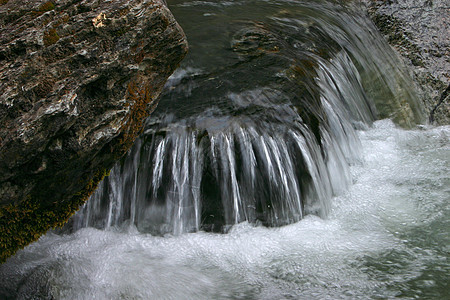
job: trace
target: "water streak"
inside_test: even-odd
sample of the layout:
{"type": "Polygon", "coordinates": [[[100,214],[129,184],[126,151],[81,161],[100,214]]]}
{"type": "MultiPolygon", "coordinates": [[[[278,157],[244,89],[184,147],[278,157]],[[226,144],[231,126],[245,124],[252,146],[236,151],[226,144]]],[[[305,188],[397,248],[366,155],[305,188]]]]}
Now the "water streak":
{"type": "Polygon", "coordinates": [[[348,165],[360,161],[360,143],[354,128],[372,119],[371,109],[364,104],[366,99],[359,80],[355,77],[349,77],[347,73],[354,70],[352,63],[345,54],[339,53],[330,63],[322,62],[317,70],[317,84],[321,89],[320,100],[324,110],[327,122],[320,125],[320,144],[311,128],[304,124],[295,106],[272,106],[274,94],[256,90],[230,96],[237,102],[253,99],[289,117],[283,124],[258,120],[246,116],[213,118],[206,114],[173,124],[171,115],[156,126],[148,128],[144,137],[135,145],[126,159],[115,167],[96,193],[76,217],[75,228],[90,226],[102,228],[101,218],[107,220],[106,227],[122,225],[125,220],[136,225],[141,230],[157,233],[172,233],[177,234],[203,229],[212,230],[226,230],[227,226],[245,221],[262,223],[271,226],[277,226],[299,221],[306,214],[317,214],[325,218],[329,210],[331,197],[345,191],[351,182],[348,165]],[[352,105],[356,106],[357,116],[352,118],[344,107],[352,105]],[[105,206],[109,206],[109,210],[101,210],[105,206]],[[213,204],[204,204],[211,200],[213,204]]]}

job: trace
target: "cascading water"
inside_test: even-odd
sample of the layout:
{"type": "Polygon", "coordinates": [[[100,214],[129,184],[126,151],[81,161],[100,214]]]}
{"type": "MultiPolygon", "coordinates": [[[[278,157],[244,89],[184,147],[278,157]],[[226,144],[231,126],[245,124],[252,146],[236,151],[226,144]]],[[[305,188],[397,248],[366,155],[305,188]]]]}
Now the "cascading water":
{"type": "MultiPolygon", "coordinates": [[[[379,81],[395,81],[400,86],[406,83],[378,71],[395,68],[388,62],[382,63],[365,54],[370,33],[362,19],[344,19],[340,14],[323,12],[324,7],[315,7],[314,3],[308,7],[294,6],[288,11],[278,9],[259,21],[240,21],[223,28],[221,34],[231,36],[229,50],[236,57],[221,62],[221,66],[206,69],[204,60],[189,62],[174,75],[161,102],[164,106],[149,119],[143,135],[124,161],[113,169],[111,176],[103,182],[98,191],[73,221],[73,229],[92,226],[102,228],[132,223],[142,232],[178,234],[200,230],[226,231],[230,226],[245,221],[273,226],[284,225],[299,221],[305,214],[327,215],[331,197],[346,190],[351,180],[348,165],[360,159],[359,144],[355,129],[369,125],[376,118],[375,93],[370,94],[363,88],[374,84],[361,79],[368,72],[379,81]],[[305,15],[304,9],[311,10],[310,15],[305,15]],[[355,62],[365,71],[359,72],[355,62]]],[[[400,119],[404,122],[415,122],[421,112],[405,109],[410,116],[400,119]]],[[[383,100],[382,110],[396,105],[394,96],[391,104],[383,100]]],[[[414,97],[404,99],[406,105],[415,106],[414,97]]],[[[398,91],[385,86],[384,90],[396,95],[398,91]]],[[[195,52],[196,43],[191,41],[191,46],[195,52]]]]}
{"type": "Polygon", "coordinates": [[[448,269],[448,176],[448,127],[410,130],[396,129],[391,120],[375,121],[387,117],[403,127],[412,127],[423,121],[421,108],[397,59],[358,7],[333,1],[240,1],[220,2],[173,0],[168,4],[188,36],[191,52],[167,84],[158,108],[147,121],[143,133],[125,158],[118,163],[84,207],[72,218],[64,229],[50,233],[0,266],[0,298],[91,299],[337,299],[440,297],[446,293],[445,280],[448,269]],[[213,234],[209,231],[220,231],[228,234],[213,234]]]}

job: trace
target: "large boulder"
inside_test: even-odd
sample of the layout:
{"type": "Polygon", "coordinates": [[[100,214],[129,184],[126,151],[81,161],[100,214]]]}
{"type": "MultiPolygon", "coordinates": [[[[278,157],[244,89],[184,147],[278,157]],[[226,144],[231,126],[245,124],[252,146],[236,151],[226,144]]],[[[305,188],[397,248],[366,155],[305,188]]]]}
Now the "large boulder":
{"type": "Polygon", "coordinates": [[[450,124],[450,63],[449,59],[450,39],[449,29],[450,21],[448,14],[448,1],[442,0],[363,0],[367,6],[370,17],[392,46],[401,56],[412,72],[417,86],[429,115],[430,122],[437,124],[450,124]]]}
{"type": "Polygon", "coordinates": [[[187,52],[187,42],[183,32],[162,0],[119,0],[111,1],[65,0],[44,2],[39,0],[1,0],[0,5],[0,235],[0,262],[46,232],[50,228],[63,224],[92,193],[103,176],[108,173],[114,162],[127,151],[142,128],[143,120],[155,107],[160,93],[165,83],[187,52]]]}

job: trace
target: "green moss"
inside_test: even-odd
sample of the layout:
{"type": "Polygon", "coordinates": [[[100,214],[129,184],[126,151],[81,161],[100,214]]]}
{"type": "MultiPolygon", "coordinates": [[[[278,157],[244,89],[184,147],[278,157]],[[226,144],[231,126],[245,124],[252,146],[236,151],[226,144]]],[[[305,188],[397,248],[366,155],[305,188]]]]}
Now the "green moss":
{"type": "Polygon", "coordinates": [[[57,33],[55,28],[53,28],[48,31],[44,33],[43,41],[45,46],[49,46],[55,44],[60,38],[58,34],[57,33]]]}
{"type": "Polygon", "coordinates": [[[89,197],[95,190],[98,184],[104,177],[108,175],[108,171],[104,169],[100,169],[92,177],[81,179],[85,187],[80,191],[76,193],[67,201],[60,201],[54,202],[52,206],[45,205],[47,199],[34,198],[30,196],[18,205],[10,205],[0,208],[0,263],[5,262],[7,258],[15,254],[20,249],[37,240],[51,228],[60,227],[70,218],[89,197]]]}
{"type": "Polygon", "coordinates": [[[126,121],[122,127],[121,131],[122,133],[120,137],[119,143],[121,146],[121,151],[118,151],[119,157],[131,147],[135,140],[142,130],[144,119],[157,107],[157,102],[151,96],[151,88],[144,82],[139,82],[139,80],[134,80],[129,83],[127,90],[127,96],[126,96],[128,105],[131,105],[130,112],[127,117],[126,121]]]}
{"type": "MultiPolygon", "coordinates": [[[[7,14],[4,16],[4,20],[5,24],[13,23],[17,21],[19,19],[25,16],[30,16],[33,18],[39,17],[40,16],[46,12],[50,11],[55,9],[55,5],[52,1],[48,1],[48,2],[42,4],[36,9],[20,9],[17,11],[12,11],[7,14]]],[[[0,5],[3,5],[9,2],[9,0],[0,0],[0,5]]]]}
{"type": "Polygon", "coordinates": [[[55,4],[51,1],[47,1],[49,2],[44,3],[39,6],[38,11],[42,13],[53,10],[54,8],[55,10],[55,4]]]}
{"type": "Polygon", "coordinates": [[[49,1],[40,5],[37,9],[38,10],[34,10],[31,12],[34,17],[37,17],[45,13],[46,12],[51,11],[55,9],[55,5],[53,1],[49,1]]]}

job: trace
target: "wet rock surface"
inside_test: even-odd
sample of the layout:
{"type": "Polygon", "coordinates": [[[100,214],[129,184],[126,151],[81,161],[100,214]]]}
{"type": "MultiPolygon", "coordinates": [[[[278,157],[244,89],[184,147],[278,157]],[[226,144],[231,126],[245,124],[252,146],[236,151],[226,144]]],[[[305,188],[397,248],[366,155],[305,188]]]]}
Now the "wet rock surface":
{"type": "Polygon", "coordinates": [[[430,122],[436,124],[450,124],[450,37],[449,30],[450,20],[449,15],[450,5],[448,1],[440,0],[392,0],[388,1],[370,0],[364,0],[371,18],[390,43],[404,59],[405,63],[411,68],[418,89],[428,111],[430,122]]]}
{"type": "Polygon", "coordinates": [[[63,223],[86,199],[117,159],[125,153],[141,130],[143,120],[156,106],[158,97],[165,83],[187,52],[187,43],[184,33],[162,1],[158,0],[81,1],[77,0],[47,1],[29,0],[0,1],[0,235],[0,261],[35,239],[52,227],[63,223]]]}

